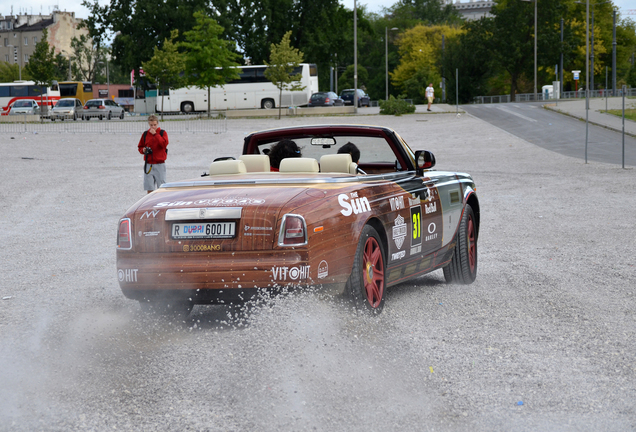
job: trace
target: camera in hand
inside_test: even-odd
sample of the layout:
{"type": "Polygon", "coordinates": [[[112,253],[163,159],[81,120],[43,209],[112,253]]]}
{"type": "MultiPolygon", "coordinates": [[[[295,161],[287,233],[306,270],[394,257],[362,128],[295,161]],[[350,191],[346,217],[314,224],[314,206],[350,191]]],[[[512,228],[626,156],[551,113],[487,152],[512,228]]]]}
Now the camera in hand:
{"type": "Polygon", "coordinates": [[[148,147],[144,147],[143,151],[145,155],[151,154],[153,153],[152,148],[148,147]]]}

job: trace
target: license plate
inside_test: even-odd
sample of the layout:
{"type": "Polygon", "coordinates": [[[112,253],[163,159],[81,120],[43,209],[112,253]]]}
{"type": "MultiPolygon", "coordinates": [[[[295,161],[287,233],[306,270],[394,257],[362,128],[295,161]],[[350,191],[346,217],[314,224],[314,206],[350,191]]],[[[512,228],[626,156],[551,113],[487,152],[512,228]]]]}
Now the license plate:
{"type": "Polygon", "coordinates": [[[208,223],[174,223],[172,226],[172,239],[213,239],[234,238],[236,234],[235,230],[236,222],[210,222],[208,223]]]}

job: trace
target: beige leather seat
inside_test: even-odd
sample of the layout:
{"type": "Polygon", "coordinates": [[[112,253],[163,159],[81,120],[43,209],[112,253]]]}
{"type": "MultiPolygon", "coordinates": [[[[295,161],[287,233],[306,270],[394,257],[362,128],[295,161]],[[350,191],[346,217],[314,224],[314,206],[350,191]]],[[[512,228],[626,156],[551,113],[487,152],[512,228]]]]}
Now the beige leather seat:
{"type": "Polygon", "coordinates": [[[357,170],[357,163],[352,162],[351,155],[347,153],[342,154],[335,154],[323,155],[320,159],[320,171],[324,173],[341,173],[356,174],[357,170]]]}
{"type": "Polygon", "coordinates": [[[223,160],[213,162],[210,166],[209,174],[212,175],[237,174],[243,174],[247,172],[244,162],[241,160],[223,160]]]}
{"type": "Polygon", "coordinates": [[[289,172],[318,173],[319,169],[318,161],[313,158],[286,158],[281,161],[279,168],[279,172],[289,172]]]}
{"type": "Polygon", "coordinates": [[[243,161],[245,165],[247,172],[270,172],[270,160],[268,155],[260,154],[250,154],[248,155],[243,155],[239,156],[239,160],[243,161]]]}

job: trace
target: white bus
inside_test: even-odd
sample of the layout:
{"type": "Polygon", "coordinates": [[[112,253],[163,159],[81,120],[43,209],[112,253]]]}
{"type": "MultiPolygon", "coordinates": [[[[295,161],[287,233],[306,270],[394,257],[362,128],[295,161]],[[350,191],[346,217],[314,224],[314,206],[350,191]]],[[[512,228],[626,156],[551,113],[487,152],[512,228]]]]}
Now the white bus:
{"type": "MultiPolygon", "coordinates": [[[[0,103],[1,115],[7,115],[11,106],[15,101],[23,99],[32,100],[36,100],[39,105],[50,108],[54,106],[60,98],[60,92],[56,83],[51,87],[45,87],[36,85],[34,81],[16,81],[9,83],[0,83],[0,103]]],[[[48,112],[48,109],[41,109],[42,113],[48,112]]]]}
{"type": "MultiPolygon", "coordinates": [[[[268,66],[262,65],[239,67],[240,77],[222,87],[215,87],[210,89],[210,109],[215,110],[261,108],[277,108],[279,101],[279,91],[277,87],[265,78],[264,72],[268,66]]],[[[189,113],[208,111],[208,90],[195,87],[186,87],[167,91],[162,97],[159,92],[156,101],[156,111],[189,113]]],[[[292,74],[302,74],[300,85],[306,87],[301,91],[282,91],[281,106],[302,106],[307,104],[312,94],[318,91],[318,81],[317,66],[313,64],[301,64],[292,74]]]]}

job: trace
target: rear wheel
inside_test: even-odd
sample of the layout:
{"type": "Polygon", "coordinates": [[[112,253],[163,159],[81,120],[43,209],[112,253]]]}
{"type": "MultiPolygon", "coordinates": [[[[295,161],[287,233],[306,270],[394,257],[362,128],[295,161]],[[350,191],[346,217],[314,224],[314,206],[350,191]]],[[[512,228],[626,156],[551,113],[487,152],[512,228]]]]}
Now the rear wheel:
{"type": "Polygon", "coordinates": [[[383,245],[380,237],[376,230],[370,225],[366,225],[362,231],[355,255],[354,262],[351,274],[345,288],[345,292],[356,308],[374,313],[379,313],[383,310],[385,295],[385,254],[383,245]]]}
{"type": "Polygon", "coordinates": [[[450,263],[443,269],[445,279],[447,283],[470,284],[475,280],[477,272],[478,255],[477,242],[477,227],[473,210],[467,203],[460,225],[456,240],[453,257],[450,263]]]}
{"type": "Polygon", "coordinates": [[[119,117],[122,121],[124,118],[124,112],[122,109],[122,112],[121,112],[119,117]]]}
{"type": "Polygon", "coordinates": [[[266,99],[261,102],[262,109],[271,109],[275,107],[275,103],[274,100],[270,99],[266,99]]]}
{"type": "Polygon", "coordinates": [[[181,111],[186,114],[191,113],[195,110],[194,109],[193,103],[189,102],[183,102],[181,105],[181,111]]]}
{"type": "Polygon", "coordinates": [[[111,112],[109,111],[107,115],[107,120],[111,120],[112,116],[111,112]]]}

